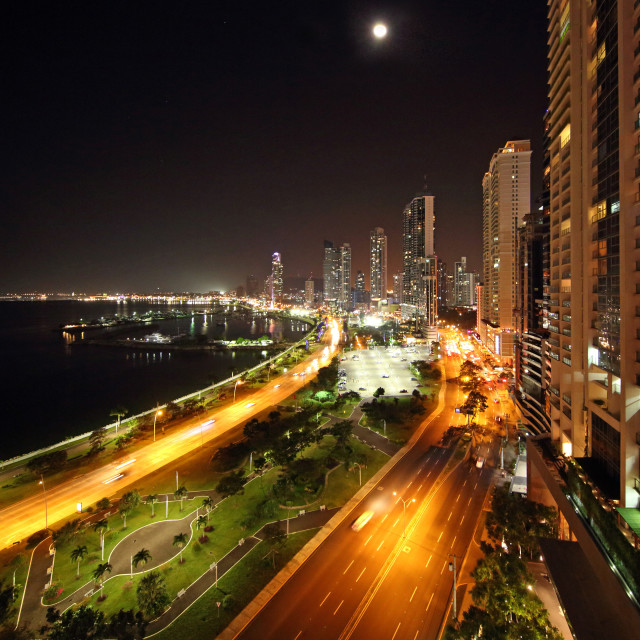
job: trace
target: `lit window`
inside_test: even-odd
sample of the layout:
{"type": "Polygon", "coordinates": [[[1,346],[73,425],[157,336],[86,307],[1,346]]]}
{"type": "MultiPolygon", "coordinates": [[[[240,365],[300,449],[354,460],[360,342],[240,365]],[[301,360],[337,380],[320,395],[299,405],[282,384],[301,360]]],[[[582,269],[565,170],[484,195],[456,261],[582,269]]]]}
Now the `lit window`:
{"type": "Polygon", "coordinates": [[[570,140],[571,134],[571,125],[567,124],[562,131],[560,135],[560,144],[561,148],[565,147],[568,144],[570,140]]]}

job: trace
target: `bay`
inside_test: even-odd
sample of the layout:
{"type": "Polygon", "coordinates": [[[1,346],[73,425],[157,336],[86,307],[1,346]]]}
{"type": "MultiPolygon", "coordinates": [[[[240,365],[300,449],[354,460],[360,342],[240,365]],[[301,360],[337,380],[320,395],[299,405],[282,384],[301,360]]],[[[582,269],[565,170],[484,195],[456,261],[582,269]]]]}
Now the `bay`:
{"type": "MultiPolygon", "coordinates": [[[[124,405],[132,415],[190,393],[256,364],[265,357],[260,351],[160,351],[121,348],[86,344],[92,333],[74,335],[64,334],[57,329],[64,324],[108,317],[117,314],[140,315],[151,309],[160,311],[176,308],[189,312],[202,307],[129,303],[64,301],[0,302],[0,386],[3,401],[0,416],[0,459],[4,460],[57,442],[112,422],[109,412],[117,405],[124,405]]],[[[224,339],[270,335],[277,339],[292,340],[301,338],[308,330],[306,323],[295,320],[284,320],[267,317],[228,317],[208,314],[162,321],[153,330],[169,336],[206,334],[209,338],[224,339]]]]}

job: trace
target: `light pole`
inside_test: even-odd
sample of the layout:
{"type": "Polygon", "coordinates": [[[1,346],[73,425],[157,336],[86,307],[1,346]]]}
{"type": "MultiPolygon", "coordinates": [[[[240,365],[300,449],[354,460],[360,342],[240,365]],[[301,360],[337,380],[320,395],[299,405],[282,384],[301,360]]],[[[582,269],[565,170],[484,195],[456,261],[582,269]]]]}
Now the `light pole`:
{"type": "Polygon", "coordinates": [[[154,443],[156,440],[156,425],[157,417],[162,415],[162,410],[157,409],[155,413],[154,414],[154,425],[153,423],[154,443]]]}
{"type": "Polygon", "coordinates": [[[43,490],[43,494],[45,510],[45,530],[49,529],[48,528],[48,513],[47,504],[46,489],[44,481],[43,474],[39,474],[41,475],[41,481],[38,483],[42,485],[43,490]]]}
{"type": "Polygon", "coordinates": [[[457,555],[449,553],[448,556],[449,558],[453,558],[453,562],[449,562],[449,571],[453,571],[453,619],[457,621],[457,567],[456,565],[457,555]]]}
{"type": "Polygon", "coordinates": [[[383,429],[384,435],[386,438],[386,419],[383,419],[383,429]]]}
{"type": "MultiPolygon", "coordinates": [[[[415,497],[410,500],[406,500],[399,496],[398,495],[399,500],[401,500],[403,504],[403,538],[406,538],[406,507],[407,503],[410,503],[415,502],[415,497]]],[[[393,495],[395,496],[398,494],[394,490],[393,495]]]]}
{"type": "Polygon", "coordinates": [[[242,384],[242,381],[241,383],[240,378],[238,378],[234,386],[234,394],[233,401],[235,404],[236,396],[236,391],[238,384],[242,384]]]}

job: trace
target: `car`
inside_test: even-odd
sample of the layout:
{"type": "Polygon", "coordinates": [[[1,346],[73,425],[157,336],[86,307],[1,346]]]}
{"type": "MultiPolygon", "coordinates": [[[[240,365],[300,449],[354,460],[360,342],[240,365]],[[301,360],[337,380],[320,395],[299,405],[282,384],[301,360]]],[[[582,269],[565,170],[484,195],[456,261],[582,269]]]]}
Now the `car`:
{"type": "Polygon", "coordinates": [[[401,360],[402,362],[406,362],[407,360],[407,358],[402,358],[401,360]]]}
{"type": "Polygon", "coordinates": [[[477,459],[476,463],[476,467],[482,469],[485,461],[485,458],[481,456],[480,455],[477,459]]]}
{"type": "Polygon", "coordinates": [[[352,530],[358,532],[369,522],[373,515],[373,511],[365,511],[353,522],[351,526],[352,530]]]}
{"type": "Polygon", "coordinates": [[[382,378],[389,378],[389,374],[382,374],[382,378]]]}
{"type": "Polygon", "coordinates": [[[417,381],[417,378],[413,377],[411,377],[411,381],[417,381]]]}
{"type": "Polygon", "coordinates": [[[401,393],[407,393],[407,389],[402,389],[398,392],[401,393]]]}
{"type": "Polygon", "coordinates": [[[366,391],[366,388],[362,387],[359,387],[359,391],[366,391]]]}

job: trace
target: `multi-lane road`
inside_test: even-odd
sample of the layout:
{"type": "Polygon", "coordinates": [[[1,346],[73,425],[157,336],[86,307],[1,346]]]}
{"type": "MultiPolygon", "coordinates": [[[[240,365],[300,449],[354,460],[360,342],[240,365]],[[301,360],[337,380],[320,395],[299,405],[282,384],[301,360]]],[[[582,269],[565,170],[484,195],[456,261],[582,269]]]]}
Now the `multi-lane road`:
{"type": "MultiPolygon", "coordinates": [[[[336,528],[237,637],[245,640],[262,639],[286,640],[366,638],[387,638],[393,640],[437,637],[452,592],[453,574],[448,571],[449,553],[462,558],[471,541],[493,473],[490,467],[478,468],[467,461],[458,464],[451,458],[451,450],[437,446],[443,432],[462,418],[453,411],[463,400],[456,384],[446,387],[444,406],[438,415],[433,417],[417,442],[336,528]],[[357,532],[350,527],[361,513],[370,510],[375,513],[367,525],[357,532]]],[[[447,378],[457,375],[458,359],[450,358],[447,365],[447,378]]]]}
{"type": "Polygon", "coordinates": [[[328,364],[337,347],[339,334],[336,327],[327,334],[327,346],[304,360],[284,374],[250,395],[218,411],[190,420],[177,429],[173,429],[165,435],[157,434],[157,440],[137,450],[132,454],[118,462],[101,466],[53,487],[45,486],[47,493],[37,494],[0,510],[0,549],[24,539],[36,531],[45,527],[45,519],[49,526],[75,513],[77,503],[87,506],[94,504],[101,499],[138,482],[152,471],[188,454],[210,441],[223,439],[227,435],[234,432],[247,420],[296,392],[317,369],[328,364]]]}

